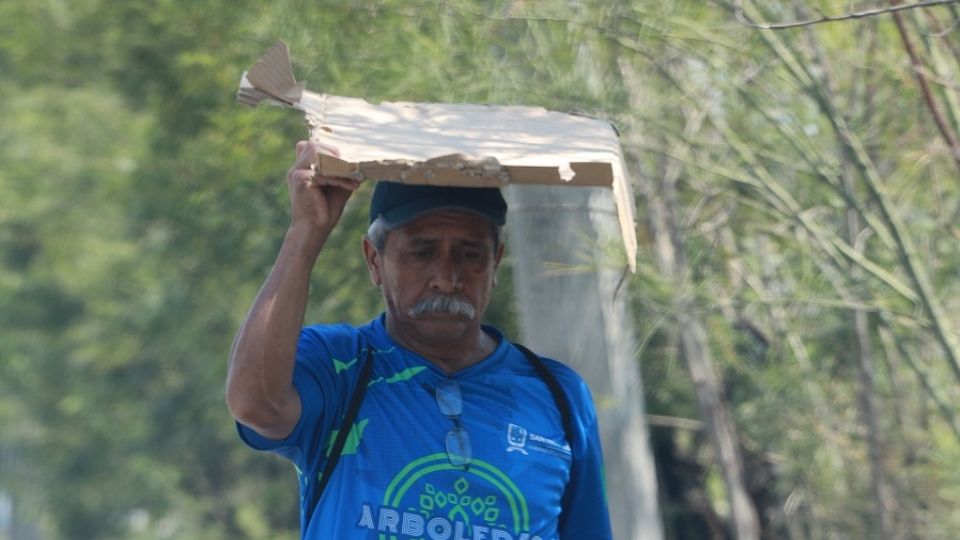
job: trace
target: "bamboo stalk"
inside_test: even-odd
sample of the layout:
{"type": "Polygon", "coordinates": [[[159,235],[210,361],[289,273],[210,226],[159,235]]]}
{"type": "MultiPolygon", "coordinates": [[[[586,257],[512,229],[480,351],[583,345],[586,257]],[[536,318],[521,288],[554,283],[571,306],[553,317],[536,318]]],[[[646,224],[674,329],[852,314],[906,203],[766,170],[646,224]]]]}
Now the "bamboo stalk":
{"type": "MultiPolygon", "coordinates": [[[[924,104],[930,113],[941,136],[948,147],[955,164],[960,171],[960,141],[944,117],[930,87],[929,83],[923,74],[925,68],[907,31],[905,22],[902,14],[895,11],[892,15],[904,48],[913,69],[914,76],[920,89],[924,104]]],[[[900,5],[900,0],[891,0],[891,5],[900,5]]]]}

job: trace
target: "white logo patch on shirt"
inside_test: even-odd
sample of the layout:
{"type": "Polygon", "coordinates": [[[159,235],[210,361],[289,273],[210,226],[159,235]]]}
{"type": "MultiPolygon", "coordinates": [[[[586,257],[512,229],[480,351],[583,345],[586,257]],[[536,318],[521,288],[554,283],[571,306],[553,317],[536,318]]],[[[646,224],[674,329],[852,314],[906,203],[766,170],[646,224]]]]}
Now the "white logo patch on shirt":
{"type": "Polygon", "coordinates": [[[518,452],[528,456],[528,450],[547,453],[563,457],[571,457],[571,452],[569,445],[566,441],[557,441],[531,432],[522,426],[510,422],[507,427],[507,452],[518,452]]]}

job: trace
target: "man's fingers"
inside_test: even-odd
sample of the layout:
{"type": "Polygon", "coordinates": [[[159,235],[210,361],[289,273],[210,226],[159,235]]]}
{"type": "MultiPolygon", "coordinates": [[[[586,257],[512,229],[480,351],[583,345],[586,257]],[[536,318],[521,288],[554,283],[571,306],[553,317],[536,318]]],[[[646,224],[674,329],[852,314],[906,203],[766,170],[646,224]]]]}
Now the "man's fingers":
{"type": "Polygon", "coordinates": [[[351,191],[355,191],[359,187],[360,183],[354,180],[336,177],[316,176],[313,179],[313,184],[319,186],[334,186],[351,191]]]}
{"type": "Polygon", "coordinates": [[[290,171],[288,177],[292,183],[318,187],[329,186],[333,186],[345,189],[350,191],[354,191],[359,187],[360,183],[354,180],[344,178],[321,176],[317,174],[314,170],[309,168],[305,169],[294,169],[290,171]]]}
{"type": "Polygon", "coordinates": [[[336,157],[340,157],[340,153],[338,149],[331,145],[319,142],[313,142],[319,154],[320,153],[324,153],[336,157]]]}
{"type": "Polygon", "coordinates": [[[290,173],[296,170],[314,170],[319,162],[319,155],[324,154],[336,157],[340,157],[340,152],[336,147],[316,141],[304,141],[296,142],[297,157],[295,163],[291,166],[290,173]]]}
{"type": "Polygon", "coordinates": [[[291,169],[288,174],[288,179],[295,183],[308,183],[312,181],[316,175],[312,169],[308,168],[304,168],[300,169],[291,169]]]}
{"type": "Polygon", "coordinates": [[[311,150],[310,155],[325,154],[340,158],[340,152],[335,146],[317,141],[300,140],[296,144],[296,152],[298,157],[306,151],[304,150],[308,148],[311,150]]]}

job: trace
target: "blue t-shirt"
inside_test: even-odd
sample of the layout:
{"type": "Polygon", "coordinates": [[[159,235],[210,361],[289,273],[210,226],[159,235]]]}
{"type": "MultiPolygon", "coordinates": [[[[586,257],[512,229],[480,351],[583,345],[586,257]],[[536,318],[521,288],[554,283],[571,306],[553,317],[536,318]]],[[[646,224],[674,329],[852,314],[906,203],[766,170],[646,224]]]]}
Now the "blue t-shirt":
{"type": "Polygon", "coordinates": [[[424,358],[397,345],[386,333],[382,316],[364,326],[322,325],[303,328],[298,345],[293,381],[302,402],[302,414],[294,430],[285,440],[269,440],[240,424],[240,437],[253,448],[275,452],[294,462],[300,482],[302,538],[312,540],[388,539],[393,540],[605,540],[611,538],[595,410],[586,384],[572,369],[556,361],[543,359],[569,399],[574,429],[572,448],[566,442],[561,416],[553,397],[532,363],[495,329],[484,325],[484,330],[498,341],[498,347],[484,360],[449,376],[424,358]],[[315,510],[306,508],[346,411],[369,347],[373,353],[373,375],[340,459],[315,510]],[[467,467],[451,465],[444,441],[454,422],[440,411],[434,392],[439,380],[450,377],[458,381],[462,397],[461,425],[467,430],[472,448],[472,460],[467,467]]]}

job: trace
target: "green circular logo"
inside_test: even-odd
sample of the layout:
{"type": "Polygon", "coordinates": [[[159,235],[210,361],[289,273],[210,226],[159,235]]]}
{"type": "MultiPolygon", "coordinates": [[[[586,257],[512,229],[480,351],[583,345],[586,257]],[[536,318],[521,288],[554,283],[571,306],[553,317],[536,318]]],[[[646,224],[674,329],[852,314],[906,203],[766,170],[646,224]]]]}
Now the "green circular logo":
{"type": "Polygon", "coordinates": [[[431,540],[452,540],[456,538],[473,537],[474,528],[486,529],[484,538],[512,540],[529,529],[530,521],[529,510],[524,496],[515,483],[499,469],[482,460],[474,460],[466,470],[452,465],[444,452],[426,456],[410,463],[395,476],[385,490],[383,507],[402,514],[402,521],[393,525],[387,534],[381,529],[380,540],[399,540],[403,538],[427,538],[431,540]],[[453,470],[459,473],[455,478],[448,474],[437,474],[453,470]]]}

